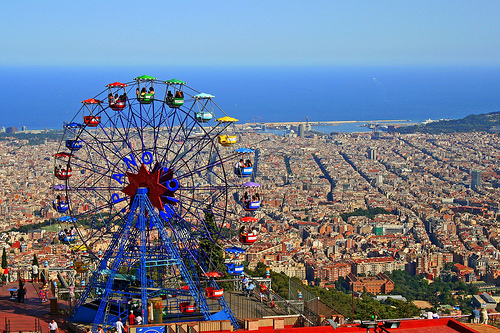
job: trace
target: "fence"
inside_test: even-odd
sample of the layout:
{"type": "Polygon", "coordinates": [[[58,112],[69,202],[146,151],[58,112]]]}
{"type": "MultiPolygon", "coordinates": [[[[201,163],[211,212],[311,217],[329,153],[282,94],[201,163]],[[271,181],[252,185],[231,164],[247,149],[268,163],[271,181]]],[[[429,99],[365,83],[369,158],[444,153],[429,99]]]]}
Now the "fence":
{"type": "Polygon", "coordinates": [[[18,332],[31,332],[42,333],[42,327],[39,319],[35,318],[29,320],[25,318],[3,318],[5,319],[0,321],[0,330],[5,333],[18,332]]]}

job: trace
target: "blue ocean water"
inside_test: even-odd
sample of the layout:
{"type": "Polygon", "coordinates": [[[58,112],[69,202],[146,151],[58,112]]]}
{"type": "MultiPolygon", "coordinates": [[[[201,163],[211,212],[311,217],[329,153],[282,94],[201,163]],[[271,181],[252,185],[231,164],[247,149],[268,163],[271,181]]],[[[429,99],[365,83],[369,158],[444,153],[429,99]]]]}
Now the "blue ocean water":
{"type": "Polygon", "coordinates": [[[139,75],[147,74],[162,79],[178,78],[188,82],[194,89],[215,95],[217,104],[228,114],[244,122],[303,121],[308,117],[310,121],[409,119],[415,122],[427,119],[460,118],[472,114],[500,111],[500,67],[280,67],[151,67],[122,67],[0,67],[0,122],[0,126],[26,126],[30,129],[61,128],[63,121],[70,120],[79,109],[82,100],[93,97],[104,90],[106,84],[117,81],[127,82],[139,75]]]}

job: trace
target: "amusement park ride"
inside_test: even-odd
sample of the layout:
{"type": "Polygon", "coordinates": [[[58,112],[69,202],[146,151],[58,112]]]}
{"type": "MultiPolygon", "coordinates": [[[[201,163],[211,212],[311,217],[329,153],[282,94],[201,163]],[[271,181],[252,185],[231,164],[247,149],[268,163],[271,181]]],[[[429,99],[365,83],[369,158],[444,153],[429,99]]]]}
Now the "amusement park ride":
{"type": "MultiPolygon", "coordinates": [[[[219,247],[235,258],[256,241],[259,236],[248,230],[240,234],[238,247],[225,239],[227,222],[231,217],[229,206],[232,191],[243,189],[252,193],[261,185],[248,181],[253,171],[252,166],[234,167],[234,161],[250,158],[254,150],[238,147],[238,137],[230,127],[238,120],[227,116],[213,100],[214,96],[196,91],[184,82],[176,79],[164,81],[148,76],[140,76],[127,83],[116,82],[106,85],[104,90],[92,98],[84,100],[79,111],[64,127],[64,135],[55,157],[54,208],[70,222],[77,236],[60,239],[71,244],[80,273],[85,270],[87,278],[80,282],[85,287],[71,314],[72,320],[92,322],[94,333],[99,325],[108,330],[118,318],[125,320],[130,310],[140,312],[144,324],[184,320],[194,317],[206,320],[230,320],[234,328],[239,328],[239,323],[224,296],[224,290],[217,285],[217,279],[227,274],[235,276],[243,273],[243,265],[236,259],[225,263],[227,272],[222,273],[211,255],[213,249],[219,247]],[[211,245],[202,246],[202,241],[211,245]]],[[[239,222],[249,224],[258,221],[251,213],[260,208],[260,200],[248,200],[241,205],[247,215],[239,222]]]]}

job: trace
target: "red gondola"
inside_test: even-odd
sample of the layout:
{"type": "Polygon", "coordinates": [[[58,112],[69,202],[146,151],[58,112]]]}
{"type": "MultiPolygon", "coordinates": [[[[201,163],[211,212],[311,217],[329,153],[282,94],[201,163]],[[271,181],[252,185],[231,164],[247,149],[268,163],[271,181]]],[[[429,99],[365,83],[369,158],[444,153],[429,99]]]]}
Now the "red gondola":
{"type": "Polygon", "coordinates": [[[213,287],[209,287],[205,288],[205,293],[208,298],[218,298],[222,296],[223,296],[224,289],[216,289],[213,287]]]}
{"type": "Polygon", "coordinates": [[[212,271],[205,274],[206,277],[217,278],[223,277],[224,275],[223,273],[216,271],[212,271]]]}
{"type": "Polygon", "coordinates": [[[92,99],[88,99],[81,102],[81,103],[88,104],[100,104],[103,102],[100,100],[96,100],[98,99],[90,98],[92,99]]]}
{"type": "Polygon", "coordinates": [[[99,124],[101,120],[101,117],[99,116],[84,116],[84,123],[89,127],[97,127],[99,124]]]}
{"type": "Polygon", "coordinates": [[[180,304],[179,302],[180,311],[183,313],[194,313],[196,310],[196,306],[194,305],[190,305],[190,303],[188,302],[181,302],[180,304]]]}
{"type": "Polygon", "coordinates": [[[128,85],[123,83],[117,82],[116,82],[109,84],[105,86],[109,88],[110,93],[108,96],[108,102],[111,109],[115,111],[119,111],[125,108],[126,106],[126,102],[127,98],[125,89],[128,85]],[[121,96],[122,98],[115,99],[113,96],[113,89],[111,88],[116,88],[115,93],[116,95],[117,93],[118,89],[123,88],[123,93],[121,96]]]}
{"type": "Polygon", "coordinates": [[[249,216],[246,216],[239,219],[242,222],[248,223],[253,222],[257,222],[258,220],[258,218],[249,216]]]}
{"type": "Polygon", "coordinates": [[[239,237],[240,242],[245,245],[250,245],[257,241],[258,239],[258,235],[256,234],[250,233],[246,233],[244,234],[240,234],[239,237]]]}
{"type": "Polygon", "coordinates": [[[56,167],[54,171],[54,175],[60,180],[65,180],[71,177],[72,173],[71,167],[69,167],[66,169],[56,167]]]}
{"type": "Polygon", "coordinates": [[[68,158],[73,156],[73,154],[64,152],[60,152],[53,155],[53,156],[57,158],[68,158]]]}

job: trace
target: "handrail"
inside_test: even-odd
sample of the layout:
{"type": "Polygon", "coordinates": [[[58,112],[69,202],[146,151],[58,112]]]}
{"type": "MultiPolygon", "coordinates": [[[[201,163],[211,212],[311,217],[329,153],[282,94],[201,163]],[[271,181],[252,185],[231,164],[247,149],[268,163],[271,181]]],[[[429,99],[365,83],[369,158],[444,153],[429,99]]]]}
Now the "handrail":
{"type": "MultiPolygon", "coordinates": [[[[272,293],[275,300],[279,303],[283,304],[286,308],[291,309],[296,313],[299,315],[306,321],[313,326],[317,326],[317,324],[313,322],[305,315],[304,314],[302,310],[298,308],[290,302],[282,297],[276,293],[272,293]]],[[[244,275],[253,283],[257,286],[259,285],[258,280],[253,277],[246,274],[244,275]]],[[[271,292],[272,290],[270,285],[271,283],[270,279],[266,279],[264,280],[268,280],[269,284],[268,288],[268,292],[271,292]]],[[[257,292],[256,287],[253,291],[255,296],[256,291],[257,292]]]]}

